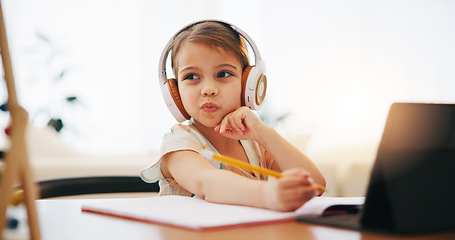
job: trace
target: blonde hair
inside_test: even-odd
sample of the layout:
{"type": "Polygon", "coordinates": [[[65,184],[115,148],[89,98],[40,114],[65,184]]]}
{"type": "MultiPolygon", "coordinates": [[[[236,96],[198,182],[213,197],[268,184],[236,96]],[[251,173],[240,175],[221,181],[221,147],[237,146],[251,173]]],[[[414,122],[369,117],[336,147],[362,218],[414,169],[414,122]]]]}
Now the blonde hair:
{"type": "Polygon", "coordinates": [[[212,47],[220,47],[225,50],[232,53],[238,57],[242,66],[242,70],[249,66],[248,53],[245,41],[240,35],[240,34],[227,24],[221,22],[211,21],[203,21],[205,22],[196,23],[184,29],[175,37],[171,47],[172,51],[171,56],[171,62],[175,77],[177,78],[178,69],[177,56],[182,45],[186,42],[200,42],[212,47]]]}

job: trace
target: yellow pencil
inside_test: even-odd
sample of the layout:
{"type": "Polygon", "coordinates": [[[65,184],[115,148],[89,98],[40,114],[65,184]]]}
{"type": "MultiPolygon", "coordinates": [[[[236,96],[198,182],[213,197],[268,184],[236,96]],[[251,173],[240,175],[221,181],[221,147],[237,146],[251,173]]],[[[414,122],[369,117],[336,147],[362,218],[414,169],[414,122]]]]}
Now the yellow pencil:
{"type": "MultiPolygon", "coordinates": [[[[280,178],[284,176],[282,173],[269,169],[264,168],[257,166],[252,165],[248,163],[234,158],[219,154],[217,154],[208,150],[204,150],[199,153],[206,159],[211,159],[215,160],[241,168],[245,170],[251,171],[265,175],[272,176],[278,178],[280,178]]],[[[325,187],[321,185],[317,184],[315,184],[317,189],[322,192],[324,192],[325,191],[325,187]]]]}

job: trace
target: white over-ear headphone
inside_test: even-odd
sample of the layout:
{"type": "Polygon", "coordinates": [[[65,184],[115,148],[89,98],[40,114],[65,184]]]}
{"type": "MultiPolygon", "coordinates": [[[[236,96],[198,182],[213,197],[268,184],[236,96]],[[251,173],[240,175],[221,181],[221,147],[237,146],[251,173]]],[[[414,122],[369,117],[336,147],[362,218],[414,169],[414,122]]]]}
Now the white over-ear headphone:
{"type": "Polygon", "coordinates": [[[168,79],[166,73],[166,64],[168,56],[171,50],[172,43],[181,32],[195,25],[205,22],[218,22],[229,26],[248,42],[252,49],[255,56],[255,65],[246,67],[242,74],[242,92],[241,101],[243,106],[246,106],[253,110],[259,110],[262,106],[266,94],[267,82],[265,71],[265,64],[254,41],[243,31],[234,25],[224,22],[216,20],[205,20],[196,22],[184,27],[173,36],[167,44],[164,49],[159,62],[159,84],[166,104],[169,109],[177,121],[180,122],[190,119],[190,115],[186,111],[183,106],[178,89],[176,79],[168,79]]]}

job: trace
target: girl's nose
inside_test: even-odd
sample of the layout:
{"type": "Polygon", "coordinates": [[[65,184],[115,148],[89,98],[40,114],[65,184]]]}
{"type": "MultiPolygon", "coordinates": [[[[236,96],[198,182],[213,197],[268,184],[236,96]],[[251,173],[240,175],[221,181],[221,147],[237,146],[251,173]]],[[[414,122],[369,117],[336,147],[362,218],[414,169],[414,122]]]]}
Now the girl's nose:
{"type": "Polygon", "coordinates": [[[206,83],[203,88],[201,93],[202,93],[203,96],[214,96],[218,94],[218,89],[215,84],[210,81],[208,82],[210,83],[206,83]]]}

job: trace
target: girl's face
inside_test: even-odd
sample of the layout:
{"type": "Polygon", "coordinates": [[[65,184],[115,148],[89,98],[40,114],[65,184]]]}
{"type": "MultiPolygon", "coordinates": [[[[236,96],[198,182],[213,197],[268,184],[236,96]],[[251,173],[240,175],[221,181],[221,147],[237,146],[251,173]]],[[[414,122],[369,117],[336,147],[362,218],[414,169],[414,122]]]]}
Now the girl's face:
{"type": "Polygon", "coordinates": [[[207,127],[214,127],[220,123],[224,116],[240,107],[241,84],[242,68],[239,59],[233,54],[221,48],[209,46],[203,43],[193,42],[186,42],[181,48],[177,56],[178,72],[178,87],[182,102],[189,115],[193,117],[195,121],[200,123],[207,127]]]}

